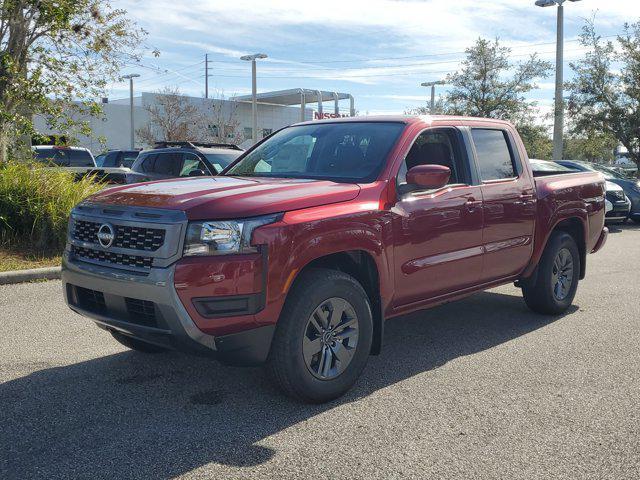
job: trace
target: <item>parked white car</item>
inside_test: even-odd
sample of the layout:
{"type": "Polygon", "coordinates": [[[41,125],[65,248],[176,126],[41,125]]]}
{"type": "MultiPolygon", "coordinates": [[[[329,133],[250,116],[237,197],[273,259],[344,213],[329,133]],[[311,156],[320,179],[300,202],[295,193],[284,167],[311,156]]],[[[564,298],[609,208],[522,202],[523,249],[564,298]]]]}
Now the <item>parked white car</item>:
{"type": "Polygon", "coordinates": [[[57,168],[74,173],[78,176],[84,176],[90,174],[95,174],[100,178],[113,183],[124,183],[126,175],[131,170],[126,167],[98,167],[92,153],[89,149],[81,147],[43,145],[31,147],[34,153],[35,160],[45,163],[52,168],[57,168]]]}

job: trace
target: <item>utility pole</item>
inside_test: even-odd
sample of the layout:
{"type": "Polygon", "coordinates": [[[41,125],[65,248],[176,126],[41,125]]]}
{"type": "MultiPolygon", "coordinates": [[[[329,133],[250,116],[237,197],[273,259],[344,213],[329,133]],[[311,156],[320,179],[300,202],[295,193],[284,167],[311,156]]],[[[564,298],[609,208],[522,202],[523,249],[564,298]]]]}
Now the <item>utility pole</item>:
{"type": "Polygon", "coordinates": [[[209,77],[208,58],[208,54],[205,54],[205,99],[208,99],[208,83],[209,77]]]}
{"type": "Polygon", "coordinates": [[[246,55],[239,58],[242,60],[247,61],[251,61],[252,65],[252,141],[254,145],[257,143],[257,86],[256,61],[258,59],[262,59],[267,58],[267,55],[262,53],[258,53],[251,55],[246,55]]]}
{"type": "MultiPolygon", "coordinates": [[[[555,86],[554,123],[553,138],[553,161],[562,160],[563,154],[563,134],[564,112],[563,89],[563,44],[564,40],[563,27],[564,7],[563,5],[566,0],[536,0],[535,5],[541,7],[549,7],[557,5],[556,59],[555,86]]],[[[581,0],[568,0],[574,2],[581,0]]]]}
{"type": "Polygon", "coordinates": [[[421,86],[426,87],[431,87],[430,106],[430,114],[434,115],[435,111],[435,86],[438,85],[444,85],[445,81],[440,80],[440,81],[427,82],[421,83],[421,86]]]}
{"type": "Polygon", "coordinates": [[[133,79],[141,76],[134,73],[127,75],[123,76],[122,79],[128,79],[130,84],[129,86],[130,88],[130,148],[133,150],[135,147],[135,139],[134,116],[134,112],[133,89],[133,79]]]}

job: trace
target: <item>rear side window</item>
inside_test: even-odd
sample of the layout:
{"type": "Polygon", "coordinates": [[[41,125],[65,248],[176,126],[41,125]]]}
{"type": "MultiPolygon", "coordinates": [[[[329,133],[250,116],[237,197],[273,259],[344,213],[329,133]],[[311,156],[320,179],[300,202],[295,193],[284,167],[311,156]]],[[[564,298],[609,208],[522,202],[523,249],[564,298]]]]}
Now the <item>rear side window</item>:
{"type": "Polygon", "coordinates": [[[484,129],[472,129],[471,133],[475,146],[480,177],[483,181],[513,178],[517,176],[511,151],[506,133],[502,130],[484,129]]]}
{"type": "Polygon", "coordinates": [[[72,167],[93,167],[94,163],[93,158],[90,152],[85,150],[68,150],[69,160],[69,165],[72,167]]]}
{"type": "Polygon", "coordinates": [[[122,160],[121,162],[123,166],[130,168],[133,164],[136,159],[137,159],[139,152],[137,151],[125,151],[122,156],[122,160]]]}
{"type": "Polygon", "coordinates": [[[102,166],[107,167],[115,167],[116,165],[117,160],[118,156],[118,152],[113,151],[115,152],[109,152],[105,157],[102,166]]]}
{"type": "Polygon", "coordinates": [[[149,173],[154,171],[153,169],[155,161],[157,155],[153,154],[144,154],[139,155],[135,165],[134,164],[133,170],[137,172],[144,173],[149,173]]]}
{"type": "Polygon", "coordinates": [[[53,164],[59,166],[68,166],[69,159],[65,151],[51,147],[52,148],[38,148],[35,152],[35,158],[39,161],[43,163],[53,164]]]}
{"type": "Polygon", "coordinates": [[[154,172],[158,174],[178,176],[182,165],[182,155],[179,153],[162,153],[157,155],[154,168],[154,172]]]}

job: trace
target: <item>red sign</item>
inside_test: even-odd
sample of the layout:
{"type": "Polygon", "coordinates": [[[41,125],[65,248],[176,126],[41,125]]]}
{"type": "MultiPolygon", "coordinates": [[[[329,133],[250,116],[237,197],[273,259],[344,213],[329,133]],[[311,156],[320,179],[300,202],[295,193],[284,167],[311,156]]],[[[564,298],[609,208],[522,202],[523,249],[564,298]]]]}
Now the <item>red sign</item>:
{"type": "Polygon", "coordinates": [[[324,112],[321,114],[318,112],[314,112],[314,120],[326,119],[339,118],[348,117],[351,115],[345,114],[340,114],[324,112]]]}

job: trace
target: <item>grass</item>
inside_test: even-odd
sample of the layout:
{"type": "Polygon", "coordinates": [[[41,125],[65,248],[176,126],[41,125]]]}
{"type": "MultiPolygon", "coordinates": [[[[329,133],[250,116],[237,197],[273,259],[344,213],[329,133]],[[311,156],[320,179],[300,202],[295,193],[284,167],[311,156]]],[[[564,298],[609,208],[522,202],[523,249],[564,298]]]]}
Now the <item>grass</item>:
{"type": "Polygon", "coordinates": [[[102,189],[105,185],[87,177],[77,180],[73,174],[55,169],[45,168],[40,164],[32,162],[13,162],[0,165],[0,241],[2,245],[11,247],[14,251],[26,253],[17,255],[5,255],[5,258],[22,258],[26,261],[42,261],[46,258],[55,258],[56,255],[39,255],[32,252],[61,252],[66,241],[66,232],[71,209],[86,197],[102,189]],[[29,246],[25,250],[22,246],[29,246]]]}
{"type": "Polygon", "coordinates": [[[61,255],[57,252],[50,253],[33,251],[28,249],[23,249],[0,247],[0,272],[38,268],[46,267],[59,266],[61,262],[61,255]]]}

